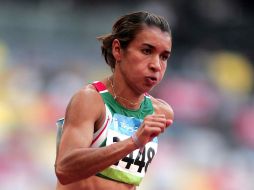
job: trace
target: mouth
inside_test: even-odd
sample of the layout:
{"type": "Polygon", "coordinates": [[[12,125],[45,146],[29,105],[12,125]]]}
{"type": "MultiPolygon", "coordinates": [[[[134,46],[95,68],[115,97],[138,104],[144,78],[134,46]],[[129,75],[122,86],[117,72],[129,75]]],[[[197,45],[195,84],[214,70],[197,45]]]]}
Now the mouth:
{"type": "Polygon", "coordinates": [[[148,76],[147,78],[146,76],[146,80],[149,85],[153,85],[157,83],[158,80],[157,77],[152,76],[148,76]]]}

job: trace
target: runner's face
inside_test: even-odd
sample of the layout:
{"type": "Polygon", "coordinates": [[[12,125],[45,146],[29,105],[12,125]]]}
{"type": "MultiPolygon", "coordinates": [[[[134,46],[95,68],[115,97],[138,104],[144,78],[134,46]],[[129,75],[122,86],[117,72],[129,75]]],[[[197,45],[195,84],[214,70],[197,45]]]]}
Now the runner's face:
{"type": "Polygon", "coordinates": [[[133,41],[129,45],[126,50],[121,50],[121,58],[119,66],[121,71],[127,82],[134,87],[141,93],[147,92],[150,90],[161,81],[163,77],[166,70],[167,65],[167,61],[170,55],[172,44],[171,37],[168,32],[162,32],[159,28],[155,27],[147,27],[147,26],[138,33],[133,41]]]}

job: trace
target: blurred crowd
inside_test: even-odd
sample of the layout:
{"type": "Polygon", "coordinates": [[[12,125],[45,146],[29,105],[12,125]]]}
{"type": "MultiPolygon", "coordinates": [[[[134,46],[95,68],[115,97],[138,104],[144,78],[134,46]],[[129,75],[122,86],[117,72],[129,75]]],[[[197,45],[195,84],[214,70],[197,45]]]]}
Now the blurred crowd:
{"type": "Polygon", "coordinates": [[[47,190],[55,188],[56,178],[54,172],[56,129],[55,124],[56,120],[64,116],[65,109],[73,93],[86,84],[94,80],[99,80],[111,72],[100,55],[100,44],[96,41],[97,36],[110,32],[111,26],[118,16],[132,11],[143,10],[151,11],[164,16],[168,19],[172,28],[173,38],[173,49],[164,81],[151,92],[152,95],[163,99],[172,105],[175,115],[174,124],[161,137],[157,156],[154,160],[139,190],[254,190],[254,53],[254,39],[252,35],[254,31],[252,5],[251,1],[224,0],[192,1],[177,0],[167,1],[133,1],[133,5],[125,1],[120,2],[109,1],[107,5],[101,1],[49,1],[45,0],[29,1],[10,1],[0,1],[0,190],[7,190],[21,189],[28,190],[47,190]]]}

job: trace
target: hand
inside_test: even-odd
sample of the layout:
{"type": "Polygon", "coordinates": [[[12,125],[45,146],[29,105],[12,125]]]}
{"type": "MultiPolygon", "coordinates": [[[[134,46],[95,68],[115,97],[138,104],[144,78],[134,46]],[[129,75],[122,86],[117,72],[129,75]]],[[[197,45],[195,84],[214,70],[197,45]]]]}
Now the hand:
{"type": "Polygon", "coordinates": [[[136,133],[137,140],[139,141],[139,144],[143,146],[150,141],[155,137],[159,135],[164,132],[165,129],[170,126],[173,122],[172,120],[168,119],[166,119],[165,115],[161,114],[152,114],[154,115],[149,115],[145,117],[143,122],[140,127],[136,133]]]}

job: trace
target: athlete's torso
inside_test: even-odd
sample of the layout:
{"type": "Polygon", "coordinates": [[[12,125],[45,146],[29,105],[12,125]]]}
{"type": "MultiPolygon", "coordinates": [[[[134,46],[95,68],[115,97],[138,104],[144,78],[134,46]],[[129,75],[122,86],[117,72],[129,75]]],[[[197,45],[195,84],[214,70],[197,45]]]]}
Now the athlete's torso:
{"type": "Polygon", "coordinates": [[[91,176],[91,177],[66,185],[61,185],[58,181],[56,190],[134,190],[137,188],[133,185],[131,185],[114,181],[105,179],[97,176],[91,176]]]}
{"type": "MultiPolygon", "coordinates": [[[[147,144],[141,155],[137,149],[118,162],[103,171],[99,172],[97,176],[93,176],[71,184],[62,186],[58,181],[57,190],[68,190],[72,189],[79,190],[99,190],[103,189],[120,190],[134,190],[136,185],[139,185],[146,172],[148,167],[156,152],[157,148],[157,138],[151,142],[147,144]]],[[[144,108],[142,112],[141,117],[139,112],[135,113],[129,112],[127,109],[128,114],[124,113],[127,111],[121,108],[119,110],[119,105],[115,106],[113,98],[106,90],[102,83],[98,84],[103,86],[101,90],[99,86],[95,87],[102,97],[105,104],[105,110],[104,117],[103,121],[99,121],[97,124],[98,129],[95,133],[91,147],[98,147],[107,146],[120,140],[128,138],[137,130],[141,123],[143,118],[147,115],[153,113],[153,108],[150,110],[149,106],[144,108]]],[[[151,104],[151,100],[146,100],[150,101],[151,104]]]]}

